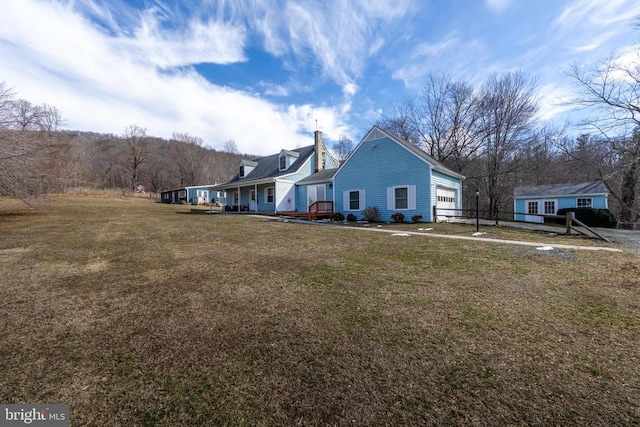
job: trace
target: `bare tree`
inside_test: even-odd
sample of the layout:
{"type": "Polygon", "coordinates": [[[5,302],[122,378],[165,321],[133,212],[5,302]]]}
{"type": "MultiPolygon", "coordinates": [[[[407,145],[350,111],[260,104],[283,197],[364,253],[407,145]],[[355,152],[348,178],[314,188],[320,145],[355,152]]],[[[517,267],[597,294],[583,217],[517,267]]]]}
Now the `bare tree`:
{"type": "MultiPolygon", "coordinates": [[[[122,165],[124,170],[128,172],[128,178],[130,179],[129,188],[135,190],[136,186],[140,184],[143,165],[145,164],[149,157],[148,142],[146,133],[146,129],[136,125],[131,125],[126,128],[122,137],[125,145],[125,156],[122,165]]],[[[124,189],[125,182],[122,183],[124,189]]],[[[123,176],[124,179],[124,171],[123,176]]]]}
{"type": "Polygon", "coordinates": [[[455,81],[443,74],[430,74],[427,84],[422,92],[424,109],[423,122],[419,129],[423,129],[421,136],[424,144],[431,155],[459,172],[463,170],[466,161],[477,152],[481,145],[481,140],[476,129],[479,121],[479,108],[476,95],[472,86],[462,81],[455,81]]]}
{"type": "Polygon", "coordinates": [[[29,101],[23,99],[19,99],[12,102],[12,127],[20,131],[35,130],[37,129],[42,113],[40,106],[35,106],[29,101]]]}
{"type": "Polygon", "coordinates": [[[579,95],[570,102],[574,106],[587,109],[593,113],[595,118],[585,120],[581,124],[591,129],[598,135],[601,142],[612,155],[616,156],[619,162],[616,170],[608,173],[602,164],[588,160],[564,146],[566,152],[598,171],[613,197],[619,202],[621,207],[620,218],[622,222],[636,221],[640,216],[640,211],[637,201],[638,185],[640,170],[640,47],[632,63],[622,63],[616,57],[611,57],[592,70],[584,71],[575,63],[572,68],[570,75],[577,87],[579,95]]]}
{"type": "Polygon", "coordinates": [[[64,122],[61,113],[57,107],[46,104],[43,104],[40,108],[40,115],[38,123],[39,126],[44,132],[45,130],[50,137],[54,131],[55,133],[59,128],[64,122]]]}
{"type": "Polygon", "coordinates": [[[531,138],[534,127],[534,120],[537,109],[537,101],[535,96],[536,82],[521,72],[517,71],[503,74],[490,76],[481,89],[478,105],[480,116],[478,121],[480,136],[483,142],[482,155],[484,164],[482,176],[480,182],[488,200],[488,210],[496,217],[500,207],[507,195],[511,194],[509,176],[514,174],[518,167],[518,149],[527,139],[531,138]]]}
{"type": "Polygon", "coordinates": [[[202,178],[202,174],[204,158],[203,139],[184,133],[174,133],[170,143],[170,156],[178,172],[179,176],[180,186],[185,186],[196,185],[202,178]]]}
{"type": "Polygon", "coordinates": [[[6,86],[5,82],[0,82],[0,128],[7,128],[11,125],[12,110],[15,94],[10,88],[6,86]]]}
{"type": "Polygon", "coordinates": [[[465,82],[453,80],[445,74],[430,74],[419,98],[407,98],[395,107],[392,114],[383,118],[378,124],[392,133],[420,147],[437,160],[459,172],[463,170],[466,163],[481,147],[481,139],[476,129],[479,118],[479,111],[475,92],[472,86],[465,82]]]}
{"type": "Polygon", "coordinates": [[[230,139],[224,142],[223,151],[227,153],[234,154],[240,154],[240,152],[235,141],[236,140],[230,139]]]}
{"type": "Polygon", "coordinates": [[[399,103],[393,106],[391,114],[383,116],[381,119],[376,121],[376,125],[384,129],[400,138],[417,146],[421,146],[421,142],[420,134],[417,129],[418,129],[420,118],[420,113],[417,107],[417,102],[415,98],[405,98],[399,103]]]}
{"type": "Polygon", "coordinates": [[[338,142],[333,145],[333,151],[337,158],[340,163],[343,163],[349,156],[353,151],[355,147],[353,141],[345,136],[340,136],[338,142]]]}

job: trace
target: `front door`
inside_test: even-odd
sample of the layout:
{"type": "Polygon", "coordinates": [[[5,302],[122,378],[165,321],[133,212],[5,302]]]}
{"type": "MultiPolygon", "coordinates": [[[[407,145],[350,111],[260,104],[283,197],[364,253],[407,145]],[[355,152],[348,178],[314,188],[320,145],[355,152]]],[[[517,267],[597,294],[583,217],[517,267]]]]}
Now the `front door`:
{"type": "Polygon", "coordinates": [[[250,198],[249,209],[250,211],[254,211],[257,210],[256,194],[255,190],[251,190],[250,193],[250,198]]]}

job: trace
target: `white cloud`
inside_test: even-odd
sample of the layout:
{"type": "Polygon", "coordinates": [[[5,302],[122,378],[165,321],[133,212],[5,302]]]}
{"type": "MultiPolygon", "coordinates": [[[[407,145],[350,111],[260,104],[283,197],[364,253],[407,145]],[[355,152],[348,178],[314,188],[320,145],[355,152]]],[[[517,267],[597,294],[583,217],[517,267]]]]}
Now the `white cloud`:
{"type": "Polygon", "coordinates": [[[575,95],[565,86],[560,86],[555,83],[548,83],[538,88],[538,94],[540,98],[538,117],[544,121],[552,120],[553,118],[558,117],[570,111],[573,108],[567,104],[575,95]]]}
{"type": "Polygon", "coordinates": [[[268,82],[262,81],[257,84],[263,88],[263,94],[267,96],[278,97],[285,97],[290,94],[288,88],[283,85],[279,85],[270,83],[268,82]]]}
{"type": "Polygon", "coordinates": [[[147,128],[151,135],[168,137],[176,130],[201,137],[209,145],[220,148],[227,139],[234,139],[242,152],[268,154],[287,148],[313,143],[308,134],[315,128],[314,121],[318,117],[328,138],[347,133],[347,127],[340,118],[342,106],[327,107],[308,104],[284,106],[270,103],[252,94],[215,85],[207,81],[189,67],[174,67],[202,61],[224,63],[243,60],[244,32],[236,27],[211,21],[190,23],[183,32],[162,29],[156,16],[145,15],[136,31],[127,36],[110,34],[82,16],[75,8],[57,3],[22,0],[4,5],[0,20],[0,77],[22,97],[36,103],[50,103],[60,109],[70,129],[115,133],[121,133],[127,125],[136,124],[147,128]]]}
{"type": "Polygon", "coordinates": [[[485,0],[486,5],[490,9],[495,13],[500,13],[507,9],[510,5],[512,2],[512,0],[485,0]]]}
{"type": "MultiPolygon", "coordinates": [[[[640,13],[640,4],[635,0],[575,0],[564,8],[562,12],[554,21],[555,26],[568,30],[578,27],[593,31],[598,27],[619,24],[624,27],[625,23],[640,13]]],[[[621,32],[629,29],[628,28],[620,28],[621,32]]]]}
{"type": "Polygon", "coordinates": [[[128,49],[135,55],[145,61],[164,68],[201,63],[227,64],[246,60],[244,53],[245,29],[240,27],[225,23],[210,21],[203,23],[195,20],[188,22],[185,29],[174,29],[170,30],[163,28],[159,16],[152,10],[143,14],[140,26],[135,31],[133,37],[119,39],[124,48],[128,49]]]}

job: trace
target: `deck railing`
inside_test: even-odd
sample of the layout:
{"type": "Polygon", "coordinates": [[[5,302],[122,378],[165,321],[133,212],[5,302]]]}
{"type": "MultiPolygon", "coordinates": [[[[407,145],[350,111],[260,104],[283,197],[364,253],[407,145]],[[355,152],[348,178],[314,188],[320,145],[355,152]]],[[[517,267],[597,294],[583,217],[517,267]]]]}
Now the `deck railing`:
{"type": "Polygon", "coordinates": [[[333,214],[333,210],[334,206],[333,201],[317,201],[310,204],[308,210],[308,214],[309,220],[314,220],[321,216],[330,216],[333,214]]]}

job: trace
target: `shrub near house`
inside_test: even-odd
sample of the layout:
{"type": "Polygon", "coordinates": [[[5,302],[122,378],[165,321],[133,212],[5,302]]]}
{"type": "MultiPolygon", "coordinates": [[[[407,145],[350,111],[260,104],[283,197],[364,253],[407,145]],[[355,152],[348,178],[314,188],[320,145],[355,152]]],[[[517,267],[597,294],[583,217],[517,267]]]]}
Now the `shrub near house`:
{"type": "MultiPolygon", "coordinates": [[[[561,216],[566,214],[568,212],[575,212],[575,218],[586,225],[592,227],[615,228],[617,227],[618,222],[614,214],[607,209],[581,208],[566,208],[558,210],[557,215],[561,216]]],[[[564,223],[564,221],[556,218],[554,222],[564,223]]],[[[548,222],[546,218],[544,222],[548,222]]]]}

